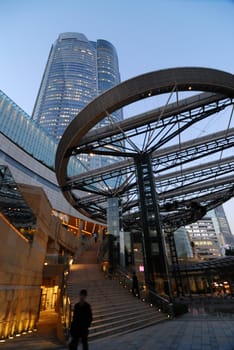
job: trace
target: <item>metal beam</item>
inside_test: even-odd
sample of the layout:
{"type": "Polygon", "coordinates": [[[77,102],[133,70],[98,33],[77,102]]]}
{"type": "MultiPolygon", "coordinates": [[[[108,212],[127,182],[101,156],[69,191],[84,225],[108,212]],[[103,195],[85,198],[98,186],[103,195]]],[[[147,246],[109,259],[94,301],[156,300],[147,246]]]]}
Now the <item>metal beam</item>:
{"type": "Polygon", "coordinates": [[[93,143],[96,143],[101,140],[109,138],[118,134],[122,132],[122,131],[126,132],[140,127],[153,122],[165,119],[178,114],[200,107],[226,99],[224,95],[219,94],[207,93],[203,93],[169,104],[163,111],[163,108],[157,108],[147,112],[131,117],[119,122],[103,127],[93,130],[89,131],[79,142],[77,146],[79,147],[93,143]]]}

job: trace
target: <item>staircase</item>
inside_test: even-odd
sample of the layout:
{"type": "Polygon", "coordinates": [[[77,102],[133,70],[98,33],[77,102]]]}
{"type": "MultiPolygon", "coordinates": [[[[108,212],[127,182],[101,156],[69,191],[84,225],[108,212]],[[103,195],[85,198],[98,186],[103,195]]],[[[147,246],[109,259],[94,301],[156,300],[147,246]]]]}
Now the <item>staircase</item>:
{"type": "Polygon", "coordinates": [[[83,288],[88,289],[88,302],[91,304],[93,312],[93,322],[90,331],[89,338],[91,341],[99,338],[127,333],[165,321],[167,317],[153,308],[134,297],[115,280],[105,279],[100,270],[100,266],[96,263],[97,250],[95,246],[89,251],[86,251],[79,264],[71,266],[71,270],[68,282],[68,293],[73,307],[79,298],[79,291],[83,288]]]}

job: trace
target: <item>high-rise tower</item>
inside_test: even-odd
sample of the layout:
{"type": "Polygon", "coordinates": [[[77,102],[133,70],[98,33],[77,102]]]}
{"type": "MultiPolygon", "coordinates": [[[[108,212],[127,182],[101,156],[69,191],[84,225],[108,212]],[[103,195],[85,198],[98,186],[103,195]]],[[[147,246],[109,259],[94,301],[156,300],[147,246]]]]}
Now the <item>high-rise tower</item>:
{"type": "Polygon", "coordinates": [[[227,246],[234,247],[234,237],[232,233],[223,207],[222,205],[214,209],[215,214],[219,225],[219,230],[223,238],[224,246],[227,247],[227,246]]]}
{"type": "MultiPolygon", "coordinates": [[[[117,53],[113,45],[107,41],[103,40],[97,40],[97,42],[89,41],[83,34],[77,33],[62,33],[52,46],[47,63],[33,112],[33,119],[58,141],[66,128],[76,115],[91,101],[99,94],[119,83],[120,79],[118,60],[117,53]]],[[[122,119],[122,112],[118,111],[112,116],[118,120],[122,119]]],[[[101,124],[105,124],[104,120],[101,124]]]]}

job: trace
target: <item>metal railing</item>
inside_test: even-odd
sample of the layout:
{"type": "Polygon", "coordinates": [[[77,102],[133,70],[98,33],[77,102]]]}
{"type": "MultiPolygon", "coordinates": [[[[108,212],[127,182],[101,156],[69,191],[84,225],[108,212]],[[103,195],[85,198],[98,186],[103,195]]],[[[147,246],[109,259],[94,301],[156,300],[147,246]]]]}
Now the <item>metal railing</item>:
{"type": "Polygon", "coordinates": [[[153,305],[158,308],[158,310],[168,315],[169,318],[173,318],[175,316],[174,313],[174,305],[170,301],[163,297],[159,295],[153,290],[149,287],[147,288],[146,289],[146,300],[149,304],[153,305]]]}
{"type": "Polygon", "coordinates": [[[61,341],[64,342],[68,339],[69,334],[69,330],[71,322],[72,314],[72,307],[70,299],[68,295],[67,288],[67,282],[69,271],[69,266],[66,271],[64,271],[61,289],[60,291],[59,310],[59,323],[58,328],[60,331],[58,330],[58,336],[61,341]]]}
{"type": "MultiPolygon", "coordinates": [[[[158,311],[164,313],[168,315],[168,318],[173,318],[174,316],[174,308],[173,303],[170,302],[170,301],[156,293],[153,289],[141,282],[139,282],[139,285],[140,299],[144,302],[148,304],[153,307],[157,307],[158,311]]],[[[129,275],[128,271],[124,271],[123,269],[119,267],[115,272],[113,276],[114,278],[118,278],[120,284],[130,292],[132,292],[132,287],[133,281],[131,276],[129,275]]]]}
{"type": "MultiPolygon", "coordinates": [[[[68,280],[70,271],[70,267],[69,260],[68,258],[64,271],[61,286],[60,292],[59,309],[59,325],[60,331],[58,331],[58,336],[61,341],[65,343],[68,340],[70,327],[71,323],[73,310],[73,306],[69,297],[68,292],[68,280]]],[[[78,248],[75,256],[73,261],[78,264],[80,255],[86,250],[90,248],[94,243],[94,239],[85,240],[81,239],[81,243],[78,248]]]]}
{"type": "MultiPolygon", "coordinates": [[[[108,266],[109,262],[108,259],[110,246],[109,241],[107,236],[106,238],[102,243],[100,247],[99,254],[99,262],[103,265],[107,259],[107,269],[102,269],[104,273],[106,278],[110,278],[117,279],[122,286],[130,292],[132,292],[133,281],[129,271],[125,269],[118,265],[114,270],[110,270],[108,266]]],[[[172,318],[175,316],[174,311],[174,304],[167,299],[156,293],[151,287],[146,285],[142,282],[138,281],[139,288],[140,298],[143,302],[147,303],[151,306],[156,307],[158,311],[167,314],[168,318],[172,318]]]]}

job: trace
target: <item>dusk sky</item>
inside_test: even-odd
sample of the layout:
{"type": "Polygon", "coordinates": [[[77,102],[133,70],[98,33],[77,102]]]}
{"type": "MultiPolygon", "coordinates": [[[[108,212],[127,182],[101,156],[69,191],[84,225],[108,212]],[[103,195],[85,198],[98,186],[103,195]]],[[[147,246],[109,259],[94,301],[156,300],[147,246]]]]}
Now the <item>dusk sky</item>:
{"type": "MultiPolygon", "coordinates": [[[[171,67],[186,66],[200,66],[214,68],[234,73],[234,0],[228,0],[85,0],[0,0],[0,22],[1,44],[0,67],[0,89],[4,92],[29,114],[31,114],[51,46],[61,32],[67,32],[71,31],[84,33],[89,40],[105,39],[113,43],[118,52],[121,76],[122,80],[150,71],[171,67]]],[[[234,234],[234,199],[225,205],[225,209],[234,234]]]]}

